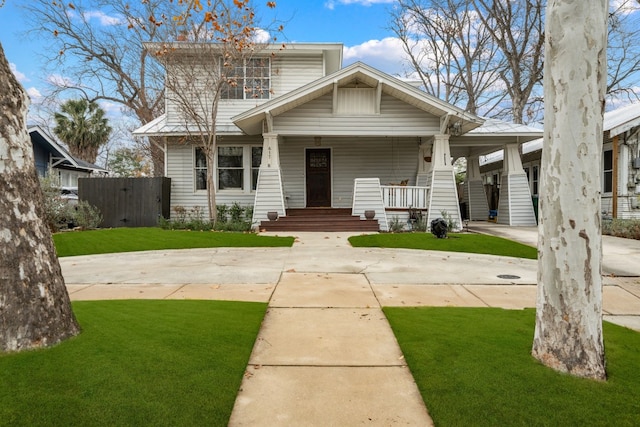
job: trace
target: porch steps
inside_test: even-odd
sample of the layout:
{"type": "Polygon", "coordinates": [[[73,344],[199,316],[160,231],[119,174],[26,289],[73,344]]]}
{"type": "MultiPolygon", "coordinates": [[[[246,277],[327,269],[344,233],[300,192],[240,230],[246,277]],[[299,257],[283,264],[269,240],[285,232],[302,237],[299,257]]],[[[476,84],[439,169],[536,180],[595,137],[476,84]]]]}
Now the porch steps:
{"type": "Polygon", "coordinates": [[[287,209],[287,215],[274,221],[261,221],[259,229],[266,231],[315,231],[319,232],[348,231],[375,232],[379,231],[379,225],[377,219],[369,220],[362,220],[357,216],[351,215],[351,209],[334,208],[309,208],[305,209],[287,209]]]}

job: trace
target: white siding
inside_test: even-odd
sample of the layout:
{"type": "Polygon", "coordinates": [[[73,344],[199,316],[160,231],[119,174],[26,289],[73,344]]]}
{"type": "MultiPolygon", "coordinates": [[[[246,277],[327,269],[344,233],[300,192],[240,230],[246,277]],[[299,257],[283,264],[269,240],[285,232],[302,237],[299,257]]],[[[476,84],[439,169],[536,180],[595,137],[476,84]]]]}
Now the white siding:
{"type": "Polygon", "coordinates": [[[253,218],[252,224],[257,225],[261,221],[267,219],[267,212],[272,211],[277,211],[280,217],[285,215],[285,208],[283,200],[283,196],[282,181],[280,171],[276,169],[265,169],[259,170],[257,189],[258,187],[257,195],[255,199],[253,218]]]}
{"type": "MultiPolygon", "coordinates": [[[[188,144],[172,144],[167,147],[166,159],[167,177],[171,178],[171,215],[174,216],[174,206],[180,206],[190,209],[197,206],[203,208],[206,215],[208,215],[206,190],[195,190],[194,158],[195,154],[194,145],[188,144]]],[[[244,206],[253,205],[255,196],[255,192],[247,190],[233,190],[217,191],[216,202],[219,206],[223,204],[230,205],[236,202],[244,206]]],[[[223,145],[261,145],[261,139],[246,137],[226,137],[223,145]]],[[[250,187],[249,182],[245,186],[250,187]]]]}
{"type": "Polygon", "coordinates": [[[361,114],[370,115],[374,114],[376,109],[376,89],[363,88],[359,89],[353,88],[342,88],[338,90],[337,110],[335,114],[350,114],[357,115],[361,114]]]}
{"type": "Polygon", "coordinates": [[[509,177],[507,174],[503,174],[501,178],[499,198],[498,209],[498,217],[497,222],[503,224],[510,224],[510,208],[511,204],[509,200],[509,177]]]}
{"type": "Polygon", "coordinates": [[[332,207],[352,207],[354,179],[359,178],[378,178],[383,184],[396,183],[408,179],[410,185],[414,185],[417,168],[417,159],[418,147],[415,138],[332,138],[324,137],[321,141],[321,147],[314,146],[314,139],[307,137],[287,137],[282,139],[279,146],[284,192],[288,208],[299,208],[306,207],[305,182],[305,148],[330,148],[332,159],[332,207]]]}
{"type": "Polygon", "coordinates": [[[324,70],[323,59],[321,55],[307,55],[294,57],[288,56],[280,56],[276,55],[272,60],[272,88],[274,92],[273,96],[277,97],[303,86],[324,76],[324,70]]]}
{"type": "Polygon", "coordinates": [[[427,227],[430,227],[431,221],[442,216],[443,211],[450,215],[451,219],[456,222],[459,228],[462,226],[461,221],[460,212],[454,173],[453,169],[433,170],[432,176],[429,182],[430,188],[430,201],[427,222],[427,227]]]}
{"type": "Polygon", "coordinates": [[[359,178],[354,181],[354,188],[353,193],[355,196],[353,201],[352,212],[353,215],[359,215],[363,220],[365,210],[375,210],[375,217],[378,221],[380,230],[385,231],[389,230],[380,185],[380,180],[377,178],[359,178]]]}
{"type": "Polygon", "coordinates": [[[488,213],[489,209],[483,184],[481,180],[475,180],[466,183],[466,187],[465,192],[469,217],[470,220],[486,220],[488,217],[488,213]]]}
{"type": "Polygon", "coordinates": [[[498,223],[514,226],[536,226],[536,221],[526,173],[519,174],[503,175],[501,182],[499,207],[498,208],[498,223]]]}
{"type": "MultiPolygon", "coordinates": [[[[271,69],[271,80],[272,98],[278,97],[313,81],[323,77],[323,59],[321,54],[316,55],[307,55],[299,57],[284,56],[272,58],[271,69]]],[[[232,117],[268,101],[268,99],[252,99],[248,100],[220,100],[217,122],[219,132],[228,133],[240,133],[240,130],[230,121],[232,117]]],[[[184,125],[185,119],[179,106],[168,90],[166,106],[168,125],[184,125]]],[[[210,107],[213,94],[210,89],[200,87],[196,96],[205,106],[210,107]]],[[[203,68],[202,74],[206,73],[203,68]]]]}
{"type": "Polygon", "coordinates": [[[381,111],[379,115],[361,115],[333,114],[333,108],[332,93],[320,97],[297,108],[284,113],[274,118],[275,132],[282,135],[304,134],[311,135],[341,134],[347,136],[385,135],[392,136],[404,136],[431,135],[439,132],[439,119],[392,96],[383,93],[381,103],[381,111]]]}

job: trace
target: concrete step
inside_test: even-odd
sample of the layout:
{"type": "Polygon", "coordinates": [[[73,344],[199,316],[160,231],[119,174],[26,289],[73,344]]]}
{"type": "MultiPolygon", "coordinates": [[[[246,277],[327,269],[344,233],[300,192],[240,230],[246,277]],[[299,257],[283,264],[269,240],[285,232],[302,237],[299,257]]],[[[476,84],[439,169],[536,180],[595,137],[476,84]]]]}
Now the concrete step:
{"type": "Polygon", "coordinates": [[[260,230],[265,231],[372,231],[374,232],[379,231],[379,225],[377,220],[361,220],[358,216],[326,215],[294,215],[290,216],[281,217],[274,221],[262,221],[260,224],[260,230]]]}

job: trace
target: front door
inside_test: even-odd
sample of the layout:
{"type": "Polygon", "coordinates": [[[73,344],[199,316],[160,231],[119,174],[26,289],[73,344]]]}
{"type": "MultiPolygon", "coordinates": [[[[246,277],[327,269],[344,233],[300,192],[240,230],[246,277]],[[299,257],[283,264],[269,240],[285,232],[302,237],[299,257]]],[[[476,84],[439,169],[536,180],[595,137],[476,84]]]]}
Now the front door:
{"type": "Polygon", "coordinates": [[[306,185],[307,207],[331,207],[331,162],[330,149],[306,149],[306,185]]]}

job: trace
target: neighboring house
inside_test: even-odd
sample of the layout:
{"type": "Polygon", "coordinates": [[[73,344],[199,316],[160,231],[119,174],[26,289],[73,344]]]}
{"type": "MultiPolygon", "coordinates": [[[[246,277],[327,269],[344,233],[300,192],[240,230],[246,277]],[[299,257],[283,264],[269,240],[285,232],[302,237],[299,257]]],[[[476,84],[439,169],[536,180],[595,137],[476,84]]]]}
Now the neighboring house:
{"type": "MultiPolygon", "coordinates": [[[[220,103],[218,118],[218,147],[215,161],[218,204],[254,205],[254,226],[265,227],[268,212],[277,212],[280,217],[290,216],[294,209],[342,208],[363,219],[365,210],[373,210],[381,230],[388,230],[390,220],[397,217],[406,222],[411,208],[423,211],[428,222],[446,212],[461,226],[462,221],[453,165],[454,158],[466,157],[473,172],[465,196],[470,211],[479,212],[487,219],[488,207],[479,170],[479,156],[504,148],[516,153],[518,144],[542,137],[541,130],[479,117],[429,95],[409,84],[360,62],[342,68],[342,44],[292,43],[283,50],[267,48],[259,59],[266,99],[244,99],[243,91],[227,91],[220,103]]],[[[201,147],[188,141],[188,128],[179,109],[167,96],[166,114],[135,131],[133,135],[164,137],[165,175],[171,179],[171,205],[206,207],[206,164],[201,147]]],[[[511,188],[512,200],[505,196],[516,225],[536,224],[528,185],[519,159],[513,158],[506,186],[511,188]]],[[[255,76],[252,59],[239,68],[248,75],[255,76]]],[[[169,47],[178,52],[191,44],[176,42],[169,47]]],[[[147,48],[153,52],[159,47],[150,43],[147,48]]]]}
{"type": "Polygon", "coordinates": [[[62,187],[78,187],[78,178],[89,177],[93,175],[100,174],[106,175],[108,171],[94,164],[75,158],[53,138],[46,133],[38,126],[30,126],[28,129],[32,144],[34,153],[35,166],[39,176],[48,176],[50,172],[53,172],[56,183],[62,187]]]}
{"type": "MultiPolygon", "coordinates": [[[[640,103],[636,103],[605,113],[603,126],[604,134],[601,173],[601,208],[603,217],[627,219],[631,218],[640,219],[640,103]]],[[[504,153],[500,151],[491,154],[482,159],[481,172],[482,180],[485,185],[491,209],[498,209],[498,199],[502,198],[501,178],[504,171],[504,153]]],[[[536,208],[539,191],[540,163],[543,140],[538,139],[524,144],[522,148],[522,161],[528,180],[531,194],[536,208]]]]}

